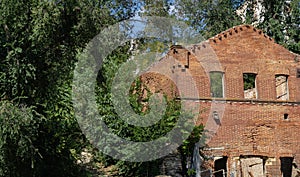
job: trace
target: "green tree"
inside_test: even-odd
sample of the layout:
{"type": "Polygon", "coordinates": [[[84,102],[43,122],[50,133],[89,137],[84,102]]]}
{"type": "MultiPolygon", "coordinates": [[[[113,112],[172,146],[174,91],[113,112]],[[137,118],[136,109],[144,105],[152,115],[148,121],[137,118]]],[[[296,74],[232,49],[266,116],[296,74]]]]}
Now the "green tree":
{"type": "MultiPolygon", "coordinates": [[[[100,113],[103,117],[106,125],[113,131],[113,133],[125,139],[138,142],[144,142],[154,140],[164,135],[172,129],[176,123],[179,115],[180,105],[174,100],[168,100],[168,103],[165,114],[160,121],[152,126],[146,127],[140,127],[131,125],[122,120],[114,110],[114,106],[112,102],[111,91],[112,79],[116,73],[111,71],[116,71],[122,63],[126,61],[129,56],[123,55],[114,55],[109,57],[112,60],[105,60],[98,83],[97,98],[100,113]],[[114,59],[111,57],[117,57],[114,59]]],[[[118,175],[125,176],[154,176],[159,174],[159,169],[160,159],[148,162],[129,162],[113,159],[104,155],[104,159],[107,164],[114,164],[118,166],[118,175]]],[[[132,109],[138,114],[143,115],[147,114],[149,110],[143,113],[143,108],[149,100],[151,94],[148,90],[147,98],[142,98],[143,102],[141,100],[142,92],[141,88],[146,88],[138,78],[132,86],[130,92],[130,101],[132,109]]],[[[152,149],[136,149],[136,151],[149,151],[150,154],[152,149]]],[[[124,50],[124,47],[118,48],[124,50]]],[[[125,52],[117,52],[121,54],[125,52]]]]}
{"type": "Polygon", "coordinates": [[[284,46],[290,50],[296,53],[300,54],[300,27],[299,29],[300,21],[300,1],[296,0],[288,1],[282,0],[276,1],[273,0],[269,1],[263,1],[263,5],[266,10],[262,13],[264,20],[257,26],[262,29],[266,33],[273,38],[274,38],[276,42],[284,46]]]}
{"type": "Polygon", "coordinates": [[[257,27],[264,30],[264,32],[273,38],[278,43],[284,46],[288,49],[294,52],[299,53],[299,35],[300,33],[299,28],[300,20],[299,16],[300,2],[299,0],[295,0],[289,1],[285,0],[273,1],[275,0],[266,1],[268,0],[260,1],[246,0],[242,5],[239,10],[245,11],[240,15],[247,20],[243,22],[250,24],[252,24],[257,27]]]}
{"type": "Polygon", "coordinates": [[[211,37],[231,27],[244,23],[252,24],[263,30],[266,34],[275,39],[276,42],[284,46],[288,49],[296,53],[300,54],[299,45],[300,47],[299,40],[300,32],[299,28],[300,22],[300,4],[299,0],[285,1],[287,0],[266,0],[259,2],[252,0],[209,0],[201,1],[179,0],[175,1],[176,17],[185,21],[197,30],[206,38],[211,37]],[[238,16],[237,10],[247,3],[245,21],[242,21],[241,16],[238,16]],[[257,7],[261,5],[261,9],[257,7]]]}
{"type": "Polygon", "coordinates": [[[208,38],[236,25],[241,24],[241,18],[236,14],[236,10],[241,2],[240,0],[213,0],[199,1],[183,0],[179,0],[176,6],[178,9],[178,18],[183,19],[192,26],[198,31],[206,38],[208,38]]]}
{"type": "MultiPolygon", "coordinates": [[[[0,166],[1,171],[9,176],[39,176],[79,176],[80,169],[75,162],[75,157],[88,143],[84,137],[74,117],[71,95],[71,87],[74,67],[76,62],[76,54],[83,49],[88,42],[105,27],[132,16],[135,9],[135,4],[117,0],[107,1],[81,0],[55,1],[45,1],[31,0],[27,1],[3,0],[0,4],[0,87],[1,97],[8,100],[16,100],[19,104],[34,110],[37,114],[28,117],[17,114],[17,116],[6,116],[4,120],[8,117],[18,126],[23,122],[31,119],[36,120],[37,124],[24,123],[32,128],[33,135],[25,129],[21,134],[23,139],[23,133],[30,138],[21,141],[26,143],[18,148],[15,144],[18,140],[13,139],[11,144],[4,141],[10,148],[10,152],[2,145],[2,163],[7,165],[0,166]],[[25,158],[14,155],[20,152],[30,152],[32,147],[30,143],[34,144],[34,153],[27,153],[25,158]],[[21,164],[13,166],[11,162],[17,162],[21,164]],[[33,141],[27,144],[27,140],[33,141]],[[40,118],[44,117],[43,122],[40,118]]],[[[9,124],[3,124],[3,130],[9,130],[9,124]]],[[[17,131],[15,132],[16,139],[20,139],[17,131]]]]}

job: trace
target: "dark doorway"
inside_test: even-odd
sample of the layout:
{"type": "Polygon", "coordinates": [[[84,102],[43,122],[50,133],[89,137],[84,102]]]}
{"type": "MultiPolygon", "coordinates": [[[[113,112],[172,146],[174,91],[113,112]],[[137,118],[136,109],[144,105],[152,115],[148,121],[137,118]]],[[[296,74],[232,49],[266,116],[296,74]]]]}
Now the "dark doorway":
{"type": "Polygon", "coordinates": [[[281,164],[281,168],[282,176],[285,177],[291,177],[292,175],[292,169],[293,161],[293,157],[280,157],[281,164]]]}
{"type": "Polygon", "coordinates": [[[223,174],[223,169],[225,173],[225,176],[228,176],[226,175],[227,171],[227,161],[228,157],[224,156],[226,157],[220,158],[222,159],[215,160],[214,165],[214,176],[217,177],[224,177],[223,174]]]}

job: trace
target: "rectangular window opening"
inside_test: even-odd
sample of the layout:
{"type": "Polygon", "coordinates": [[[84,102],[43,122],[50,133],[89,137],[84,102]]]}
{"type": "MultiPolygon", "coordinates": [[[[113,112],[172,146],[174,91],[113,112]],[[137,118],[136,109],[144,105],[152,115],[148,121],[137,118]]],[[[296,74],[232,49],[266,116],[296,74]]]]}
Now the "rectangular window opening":
{"type": "Polygon", "coordinates": [[[265,176],[266,172],[265,168],[267,157],[263,156],[241,156],[240,159],[240,166],[241,174],[245,174],[242,176],[249,176],[258,177],[265,176]]]}
{"type": "Polygon", "coordinates": [[[213,173],[215,177],[224,177],[224,175],[227,176],[226,174],[227,172],[227,161],[228,157],[225,156],[219,159],[214,161],[214,171],[213,173]]]}
{"type": "Polygon", "coordinates": [[[275,76],[276,84],[276,99],[279,100],[287,100],[289,99],[288,88],[288,76],[284,75],[277,75],[275,76]]]}
{"type": "Polygon", "coordinates": [[[288,120],[289,118],[289,114],[285,113],[284,116],[284,120],[288,120]]]}
{"type": "Polygon", "coordinates": [[[244,92],[244,98],[249,99],[256,99],[258,98],[257,94],[256,81],[256,74],[252,73],[243,73],[244,92]]]}
{"type": "Polygon", "coordinates": [[[223,79],[224,74],[223,73],[218,71],[213,71],[215,72],[210,72],[210,84],[211,96],[214,97],[219,98],[223,98],[224,96],[224,77],[223,79]]]}

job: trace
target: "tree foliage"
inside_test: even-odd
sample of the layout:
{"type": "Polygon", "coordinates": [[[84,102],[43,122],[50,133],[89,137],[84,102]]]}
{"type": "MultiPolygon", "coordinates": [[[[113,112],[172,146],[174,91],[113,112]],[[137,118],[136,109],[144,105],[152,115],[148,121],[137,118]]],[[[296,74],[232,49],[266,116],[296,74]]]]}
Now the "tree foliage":
{"type": "Polygon", "coordinates": [[[79,128],[74,116],[71,95],[71,87],[74,67],[76,62],[76,54],[85,47],[86,43],[94,37],[101,29],[118,21],[131,17],[134,10],[133,5],[124,1],[96,1],[92,0],[45,1],[31,0],[27,1],[3,0],[0,5],[0,87],[1,97],[7,100],[19,100],[14,107],[1,102],[12,110],[4,116],[2,120],[8,119],[17,127],[24,124],[25,128],[19,130],[7,123],[1,124],[4,133],[12,133],[9,138],[3,140],[1,164],[0,171],[6,176],[79,176],[80,169],[75,162],[75,156],[80,153],[82,148],[88,144],[79,128]],[[20,105],[24,105],[38,113],[29,116],[23,108],[17,109],[20,105]]]}
{"type": "Polygon", "coordinates": [[[33,108],[22,105],[18,105],[14,103],[7,100],[4,100],[0,102],[0,164],[0,176],[34,176],[35,174],[33,169],[39,164],[37,164],[41,156],[36,142],[38,138],[38,131],[40,123],[43,121],[43,118],[34,111],[33,108]]]}
{"type": "MultiPolygon", "coordinates": [[[[130,125],[120,118],[118,114],[114,111],[114,107],[112,102],[111,91],[112,79],[115,73],[111,72],[120,66],[124,62],[127,60],[128,55],[122,55],[121,51],[119,57],[116,55],[108,57],[110,58],[115,56],[117,58],[113,60],[105,60],[101,74],[99,74],[97,94],[97,100],[99,105],[100,114],[103,116],[105,123],[113,133],[125,139],[137,142],[144,142],[154,140],[163,136],[172,129],[175,125],[179,115],[180,105],[174,100],[168,100],[168,103],[165,114],[159,122],[149,127],[141,127],[130,125]]],[[[106,155],[104,158],[107,164],[114,164],[118,166],[118,175],[125,176],[154,176],[159,174],[159,166],[160,160],[158,160],[147,162],[128,162],[112,159],[106,155]]],[[[150,111],[143,109],[147,103],[151,94],[148,89],[147,97],[141,99],[143,88],[147,90],[146,86],[137,78],[131,87],[129,100],[132,108],[136,114],[145,115],[150,111]]],[[[150,154],[153,149],[136,149],[136,151],[149,151],[150,154]]]]}
{"type": "Polygon", "coordinates": [[[287,1],[283,0],[276,1],[274,0],[267,1],[265,0],[263,4],[266,10],[262,15],[263,15],[264,20],[257,26],[262,29],[270,36],[275,39],[275,41],[284,46],[288,49],[296,53],[300,54],[300,40],[299,35],[300,37],[300,1],[298,0],[287,1]]]}
{"type": "Polygon", "coordinates": [[[241,24],[241,20],[236,13],[236,10],[242,2],[241,0],[211,0],[201,1],[183,0],[179,0],[177,3],[179,14],[179,18],[183,19],[192,26],[198,31],[206,38],[211,37],[231,27],[236,25],[241,24]]]}
{"type": "Polygon", "coordinates": [[[254,10],[259,10],[253,7],[257,5],[258,1],[250,0],[209,0],[203,1],[181,0],[176,1],[177,14],[177,18],[184,20],[200,32],[205,38],[211,37],[231,27],[244,23],[253,24],[262,30],[271,37],[274,38],[276,42],[284,46],[288,49],[296,53],[300,53],[299,47],[300,21],[300,4],[299,0],[286,1],[284,0],[266,0],[262,1],[262,6],[260,13],[260,19],[256,19],[254,10]],[[237,11],[244,3],[249,3],[249,4],[246,10],[246,21],[243,23],[241,16],[238,16],[237,11]]]}

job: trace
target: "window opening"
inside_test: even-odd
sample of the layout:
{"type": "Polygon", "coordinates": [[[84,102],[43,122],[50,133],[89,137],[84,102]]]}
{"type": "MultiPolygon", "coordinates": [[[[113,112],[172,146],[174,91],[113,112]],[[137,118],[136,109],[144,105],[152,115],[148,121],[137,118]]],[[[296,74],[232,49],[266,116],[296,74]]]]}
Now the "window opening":
{"type": "Polygon", "coordinates": [[[281,165],[281,167],[282,177],[291,177],[292,175],[293,161],[293,157],[280,157],[281,165]]]}
{"type": "Polygon", "coordinates": [[[284,120],[288,120],[289,118],[289,116],[286,112],[284,115],[284,120]]]}
{"type": "Polygon", "coordinates": [[[265,176],[265,171],[266,157],[262,156],[241,156],[240,161],[240,167],[242,176],[247,176],[258,177],[265,176]]]}
{"type": "Polygon", "coordinates": [[[215,71],[214,72],[210,72],[210,85],[211,95],[212,97],[223,98],[224,96],[224,82],[223,75],[225,75],[221,72],[215,71]]]}
{"type": "Polygon", "coordinates": [[[258,98],[257,94],[256,81],[256,74],[250,73],[244,73],[243,76],[244,92],[244,98],[249,99],[256,99],[258,98]]]}
{"type": "Polygon", "coordinates": [[[275,76],[276,84],[276,99],[279,100],[288,100],[289,96],[288,91],[288,76],[284,75],[277,75],[275,76]]]}
{"type": "Polygon", "coordinates": [[[215,177],[224,177],[224,173],[226,176],[227,170],[227,161],[228,157],[224,156],[226,157],[220,158],[222,159],[215,160],[214,165],[214,172],[213,172],[215,177]]]}

